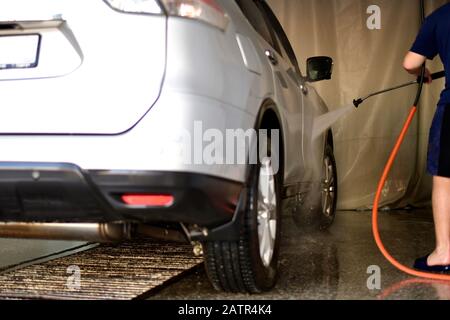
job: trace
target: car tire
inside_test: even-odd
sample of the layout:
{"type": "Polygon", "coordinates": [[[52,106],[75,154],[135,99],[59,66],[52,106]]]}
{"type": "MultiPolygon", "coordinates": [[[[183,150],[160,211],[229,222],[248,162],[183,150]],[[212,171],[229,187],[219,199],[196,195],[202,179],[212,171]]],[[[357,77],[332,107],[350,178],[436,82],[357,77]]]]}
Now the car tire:
{"type": "Polygon", "coordinates": [[[338,180],[336,163],[332,146],[328,143],[325,148],[323,163],[322,162],[323,168],[321,182],[312,187],[311,190],[302,201],[301,205],[294,209],[292,216],[295,223],[301,231],[310,232],[325,230],[333,224],[336,214],[338,190],[338,180]],[[316,194],[320,194],[320,197],[315,197],[316,194]]]}
{"type": "MultiPolygon", "coordinates": [[[[206,271],[211,282],[216,290],[237,293],[259,293],[270,290],[275,285],[278,269],[278,260],[281,230],[281,175],[279,171],[266,177],[263,174],[271,171],[271,161],[257,164],[250,166],[250,170],[244,214],[239,241],[232,242],[226,241],[211,241],[204,243],[204,251],[206,271]],[[269,197],[262,194],[265,188],[269,197]],[[268,200],[265,207],[263,199],[268,200]]],[[[270,139],[266,145],[270,146],[270,139]]]]}

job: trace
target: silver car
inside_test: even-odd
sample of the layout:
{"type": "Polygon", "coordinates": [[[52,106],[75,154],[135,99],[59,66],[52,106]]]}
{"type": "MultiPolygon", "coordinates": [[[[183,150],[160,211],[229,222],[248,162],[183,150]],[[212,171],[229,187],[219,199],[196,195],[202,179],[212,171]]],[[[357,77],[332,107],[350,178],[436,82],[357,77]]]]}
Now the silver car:
{"type": "Polygon", "coordinates": [[[336,208],[337,184],[332,132],[328,129],[317,132],[315,123],[328,109],[310,83],[332,78],[332,59],[328,57],[311,57],[306,63],[307,75],[302,75],[295,54],[280,24],[264,0],[1,0],[0,8],[0,236],[7,237],[117,241],[140,237],[148,237],[191,242],[197,254],[203,254],[208,275],[214,287],[224,291],[256,293],[271,289],[276,282],[282,212],[290,212],[300,229],[326,228],[333,222],[336,208]]]}

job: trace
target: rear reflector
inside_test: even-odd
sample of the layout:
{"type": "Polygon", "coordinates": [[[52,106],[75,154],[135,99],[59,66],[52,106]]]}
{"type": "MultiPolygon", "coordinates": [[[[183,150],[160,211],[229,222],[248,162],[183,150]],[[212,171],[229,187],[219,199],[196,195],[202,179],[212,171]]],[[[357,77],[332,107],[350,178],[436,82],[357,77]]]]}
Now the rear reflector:
{"type": "Polygon", "coordinates": [[[174,197],[171,195],[146,194],[145,194],[124,194],[121,198],[124,203],[128,205],[135,206],[140,206],[161,207],[166,207],[171,206],[174,202],[174,197]]]}

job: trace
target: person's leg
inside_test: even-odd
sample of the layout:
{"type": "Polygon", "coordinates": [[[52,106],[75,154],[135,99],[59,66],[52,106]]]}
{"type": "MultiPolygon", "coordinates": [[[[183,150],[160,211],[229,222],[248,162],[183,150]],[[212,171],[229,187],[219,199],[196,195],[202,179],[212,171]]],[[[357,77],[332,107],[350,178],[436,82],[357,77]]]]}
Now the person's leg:
{"type": "Polygon", "coordinates": [[[436,237],[436,250],[428,257],[428,266],[443,265],[450,265],[450,178],[438,177],[436,175],[433,179],[433,212],[436,237]]]}
{"type": "Polygon", "coordinates": [[[430,130],[428,151],[427,168],[428,173],[433,176],[433,194],[432,199],[436,241],[436,249],[429,255],[415,260],[414,267],[416,269],[429,272],[450,272],[450,104],[439,104],[436,111],[430,130]]]}

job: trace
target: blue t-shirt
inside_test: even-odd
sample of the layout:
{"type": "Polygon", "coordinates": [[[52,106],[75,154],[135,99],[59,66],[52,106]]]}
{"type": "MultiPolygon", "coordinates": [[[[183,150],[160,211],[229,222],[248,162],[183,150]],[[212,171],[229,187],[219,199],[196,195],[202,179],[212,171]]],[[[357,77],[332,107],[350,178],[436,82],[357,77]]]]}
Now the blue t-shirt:
{"type": "Polygon", "coordinates": [[[439,54],[444,65],[446,73],[446,85],[444,90],[441,95],[440,103],[450,104],[450,87],[449,89],[450,80],[450,4],[446,4],[427,17],[411,49],[411,51],[424,56],[431,60],[432,60],[439,54]]]}

